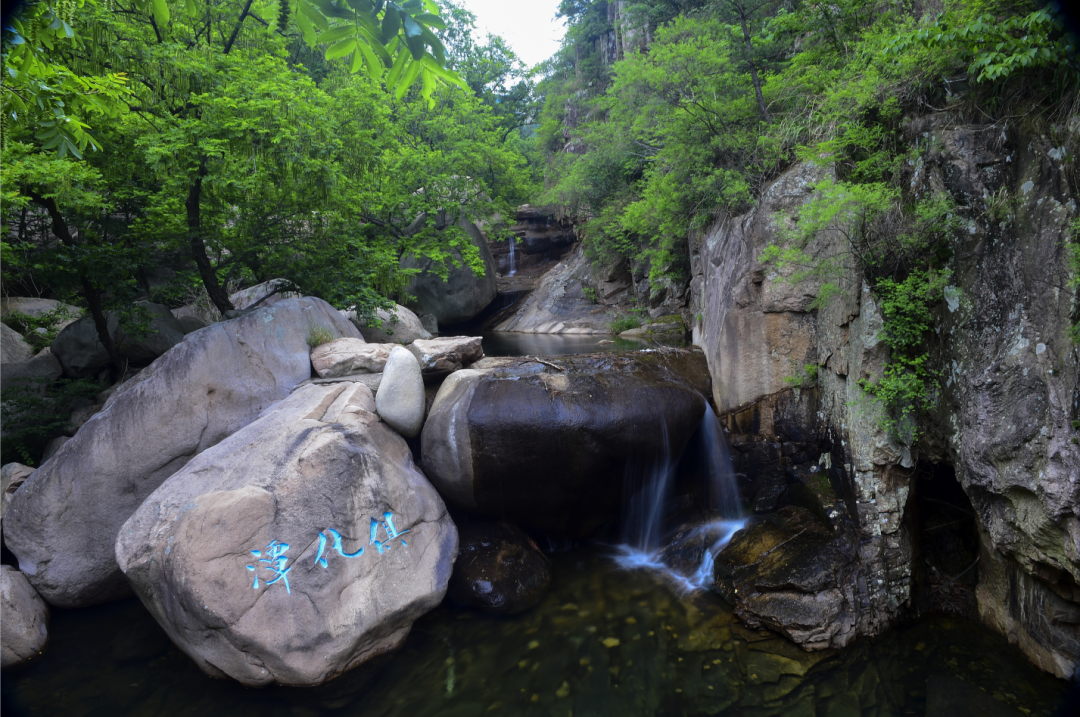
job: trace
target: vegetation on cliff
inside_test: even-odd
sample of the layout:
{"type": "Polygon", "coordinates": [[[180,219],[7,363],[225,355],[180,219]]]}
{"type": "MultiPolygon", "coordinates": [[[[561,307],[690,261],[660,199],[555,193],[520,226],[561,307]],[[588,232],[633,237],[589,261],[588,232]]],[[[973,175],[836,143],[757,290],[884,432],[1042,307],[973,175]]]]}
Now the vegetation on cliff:
{"type": "Polygon", "coordinates": [[[820,282],[819,307],[841,291],[837,281],[847,266],[859,269],[879,298],[891,360],[885,374],[861,385],[890,408],[894,428],[931,400],[935,379],[929,366],[926,338],[947,280],[948,240],[979,214],[993,211],[999,198],[985,197],[984,206],[958,208],[945,192],[915,194],[913,178],[933,147],[907,129],[912,117],[947,109],[959,120],[1045,134],[1071,158],[1075,154],[1080,70],[1073,36],[1056,7],[1037,0],[953,0],[943,3],[893,3],[874,0],[802,1],[685,0],[661,3],[565,1],[560,8],[569,23],[566,45],[540,89],[547,96],[537,137],[546,162],[545,201],[589,220],[584,230],[591,256],[607,262],[620,258],[649,273],[654,295],[674,283],[688,283],[687,238],[719,218],[751,210],[764,186],[795,161],[823,164],[831,176],[762,260],[820,282]],[[822,232],[843,232],[847,251],[826,259],[812,257],[805,249],[822,232]]]}

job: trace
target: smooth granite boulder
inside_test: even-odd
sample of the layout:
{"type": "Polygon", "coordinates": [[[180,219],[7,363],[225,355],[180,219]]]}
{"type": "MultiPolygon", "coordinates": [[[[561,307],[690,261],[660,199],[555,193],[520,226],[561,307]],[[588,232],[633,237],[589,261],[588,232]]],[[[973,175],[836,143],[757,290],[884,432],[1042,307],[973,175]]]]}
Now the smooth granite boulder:
{"type": "Polygon", "coordinates": [[[5,390],[11,387],[23,387],[37,391],[42,391],[47,385],[51,384],[61,377],[63,370],[61,364],[53,354],[50,347],[47,347],[29,359],[14,363],[5,363],[0,371],[0,390],[5,390]]]}
{"type": "Polygon", "coordinates": [[[146,301],[134,302],[149,315],[150,321],[148,329],[144,335],[137,337],[133,335],[125,336],[121,342],[120,348],[124,355],[136,364],[145,364],[152,361],[183,340],[185,333],[182,325],[166,306],[146,301]]]}
{"type": "Polygon", "coordinates": [[[388,343],[406,345],[418,339],[431,339],[431,333],[426,329],[417,315],[406,307],[397,304],[392,312],[380,308],[375,312],[382,325],[378,328],[370,327],[357,321],[355,311],[345,312],[358,328],[366,341],[373,343],[388,343]]]}
{"type": "Polygon", "coordinates": [[[48,635],[48,608],[22,573],[8,565],[0,565],[0,596],[2,600],[2,619],[0,623],[0,667],[5,668],[16,665],[38,655],[46,644],[48,635]]]}
{"type": "Polygon", "coordinates": [[[21,334],[5,324],[0,324],[0,364],[20,363],[30,360],[34,354],[33,348],[26,342],[21,334]]]}
{"type": "Polygon", "coordinates": [[[415,619],[437,606],[444,596],[457,552],[457,532],[442,500],[415,465],[407,443],[376,416],[371,392],[360,383],[306,384],[244,428],[198,456],[156,490],[123,526],[116,542],[116,558],[142,600],[177,645],[211,676],[229,676],[251,687],[268,684],[317,685],[401,644],[415,619]]]}
{"type": "Polygon", "coordinates": [[[634,485],[657,460],[676,459],[700,423],[706,402],[698,391],[643,366],[633,372],[609,369],[503,374],[468,369],[451,374],[433,401],[422,435],[422,466],[431,481],[450,504],[473,514],[512,522],[553,536],[583,538],[619,515],[625,486],[634,485]]]}
{"type": "MultiPolygon", "coordinates": [[[[52,353],[62,365],[64,377],[72,379],[82,378],[94,375],[107,366],[111,360],[107,351],[100,341],[93,318],[88,316],[70,324],[58,333],[51,346],[52,353]]],[[[112,313],[107,316],[107,330],[116,342],[122,338],[117,318],[112,313]]]]}
{"type": "Polygon", "coordinates": [[[484,273],[480,277],[462,263],[460,253],[455,249],[452,253],[457,266],[447,265],[448,276],[445,280],[438,275],[435,262],[427,258],[417,258],[411,255],[402,258],[401,267],[420,270],[408,286],[407,293],[416,297],[416,314],[432,314],[440,325],[460,323],[475,317],[495,299],[497,293],[495,260],[483,234],[469,219],[462,218],[459,224],[477,248],[484,266],[484,273]]]}
{"type": "Polygon", "coordinates": [[[51,312],[57,312],[58,320],[53,324],[54,328],[62,329],[82,316],[84,312],[79,308],[56,300],[33,297],[5,297],[0,300],[0,317],[6,318],[10,314],[18,313],[35,318],[39,318],[51,312]]]}
{"type": "Polygon", "coordinates": [[[462,607],[473,607],[495,614],[514,614],[528,610],[541,602],[552,579],[552,567],[550,561],[528,536],[517,527],[502,523],[471,522],[459,524],[459,555],[449,586],[448,597],[462,607]]]}
{"type": "Polygon", "coordinates": [[[442,376],[458,370],[484,357],[481,337],[455,336],[415,341],[407,347],[416,357],[425,376],[442,376]]]}
{"type": "Polygon", "coordinates": [[[342,338],[321,345],[313,349],[311,356],[313,367],[320,378],[330,378],[344,376],[355,373],[378,373],[383,371],[387,360],[395,344],[368,344],[361,339],[349,338],[342,338]]]}
{"type": "Polygon", "coordinates": [[[182,316],[177,319],[184,334],[186,335],[205,327],[208,324],[198,317],[196,316],[182,316]]]}
{"type": "Polygon", "coordinates": [[[423,424],[426,404],[424,384],[419,364],[413,354],[403,347],[394,347],[387,361],[375,400],[379,415],[392,427],[408,439],[418,435],[423,424]]]}
{"type": "Polygon", "coordinates": [[[357,336],[358,331],[333,308],[318,298],[286,300],[231,321],[217,323],[193,334],[118,389],[92,418],[42,466],[15,496],[4,519],[4,538],[30,581],[49,603],[63,607],[88,605],[127,595],[131,589],[116,565],[113,547],[118,529],[152,491],[195,456],[254,420],[265,408],[288,395],[294,387],[312,375],[307,340],[312,323],[320,323],[339,336],[357,336]]]}

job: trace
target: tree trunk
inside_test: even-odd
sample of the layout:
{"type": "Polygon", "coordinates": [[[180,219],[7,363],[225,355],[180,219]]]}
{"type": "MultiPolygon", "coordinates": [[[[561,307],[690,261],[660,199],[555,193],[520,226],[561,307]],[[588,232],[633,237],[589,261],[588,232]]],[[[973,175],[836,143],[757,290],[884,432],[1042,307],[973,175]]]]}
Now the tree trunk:
{"type": "Polygon", "coordinates": [[[746,19],[746,12],[744,7],[740,4],[736,4],[736,8],[738,12],[746,47],[749,66],[759,108],[766,124],[771,124],[771,118],[767,107],[764,101],[761,84],[753,57],[753,48],[751,38],[746,19]]]}
{"type": "Polygon", "coordinates": [[[185,203],[190,244],[192,254],[209,297],[222,315],[235,308],[231,302],[227,293],[219,283],[213,267],[207,255],[201,227],[201,194],[203,178],[207,173],[204,159],[196,177],[190,188],[188,196],[185,203]]]}
{"type": "MultiPolygon", "coordinates": [[[[107,352],[117,371],[122,373],[125,369],[126,362],[108,329],[108,318],[104,311],[101,300],[102,292],[95,288],[87,276],[80,270],[79,277],[90,314],[94,322],[99,340],[107,352]]],[[[53,197],[44,197],[32,190],[27,190],[26,194],[36,203],[45,209],[51,220],[51,232],[66,246],[73,247],[77,245],[53,197]]]]}

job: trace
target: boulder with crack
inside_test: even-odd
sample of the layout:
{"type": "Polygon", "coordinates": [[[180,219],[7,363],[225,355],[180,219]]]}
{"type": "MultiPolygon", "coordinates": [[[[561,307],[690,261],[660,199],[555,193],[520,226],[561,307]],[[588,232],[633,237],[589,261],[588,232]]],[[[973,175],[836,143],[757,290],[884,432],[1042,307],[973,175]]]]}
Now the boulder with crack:
{"type": "Polygon", "coordinates": [[[251,687],[268,684],[317,685],[402,644],[414,620],[442,602],[457,551],[457,532],[440,497],[416,467],[406,442],[377,416],[370,391],[360,383],[325,384],[305,384],[246,427],[200,455],[156,490],[122,528],[116,543],[116,558],[141,598],[174,642],[210,675],[231,677],[251,687]]]}

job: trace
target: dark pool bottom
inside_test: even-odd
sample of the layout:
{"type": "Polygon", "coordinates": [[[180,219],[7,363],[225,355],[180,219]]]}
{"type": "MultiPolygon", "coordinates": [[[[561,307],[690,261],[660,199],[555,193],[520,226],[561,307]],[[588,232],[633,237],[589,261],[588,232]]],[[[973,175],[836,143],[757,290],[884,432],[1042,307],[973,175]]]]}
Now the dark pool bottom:
{"type": "Polygon", "coordinates": [[[1054,714],[1069,685],[1033,668],[1016,650],[967,621],[934,617],[839,651],[807,653],[775,635],[743,628],[718,598],[707,594],[682,599],[651,573],[618,571],[599,549],[584,549],[553,556],[556,578],[542,606],[515,618],[501,618],[443,607],[419,620],[402,650],[315,689],[284,688],[246,689],[231,681],[209,679],[175,648],[136,600],[53,614],[50,643],[43,657],[2,677],[3,715],[63,715],[67,717],[132,715],[267,716],[313,717],[317,715],[563,715],[806,715],[945,715],[1054,714]]]}

